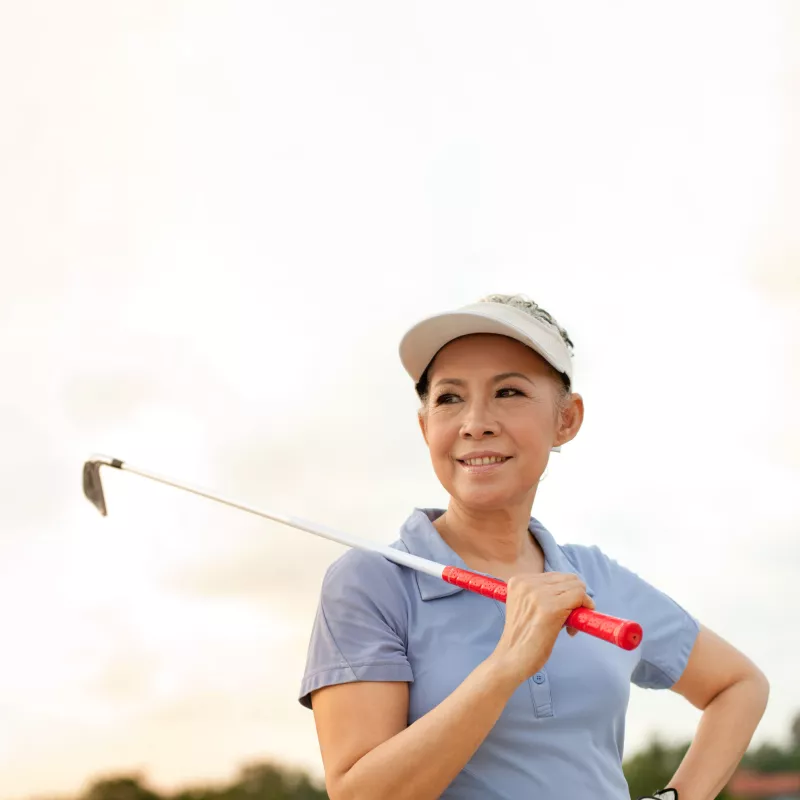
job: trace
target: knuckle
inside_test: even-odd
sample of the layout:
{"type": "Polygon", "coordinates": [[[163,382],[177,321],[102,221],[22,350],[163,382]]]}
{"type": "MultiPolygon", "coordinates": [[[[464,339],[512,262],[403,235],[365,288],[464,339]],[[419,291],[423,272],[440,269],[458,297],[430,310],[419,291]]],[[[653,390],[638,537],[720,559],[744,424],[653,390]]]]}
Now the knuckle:
{"type": "Polygon", "coordinates": [[[513,586],[516,587],[517,591],[528,591],[535,590],[538,584],[537,577],[539,576],[521,573],[512,577],[508,582],[509,587],[513,586]]]}

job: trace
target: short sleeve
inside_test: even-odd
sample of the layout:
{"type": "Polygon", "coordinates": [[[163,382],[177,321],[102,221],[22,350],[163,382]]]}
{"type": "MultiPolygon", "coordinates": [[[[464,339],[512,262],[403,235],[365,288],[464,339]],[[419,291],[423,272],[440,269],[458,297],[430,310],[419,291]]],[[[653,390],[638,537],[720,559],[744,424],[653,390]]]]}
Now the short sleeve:
{"type": "Polygon", "coordinates": [[[325,576],[310,640],[305,670],[299,698],[302,705],[311,709],[311,692],[326,686],[359,681],[413,681],[412,671],[407,655],[408,600],[399,567],[377,554],[360,551],[350,551],[332,565],[325,576]]]}
{"type": "Polygon", "coordinates": [[[581,555],[575,551],[584,551],[582,555],[589,556],[590,563],[580,564],[593,587],[598,601],[598,610],[638,622],[643,626],[643,639],[638,651],[640,659],[633,670],[631,681],[641,688],[660,689],[670,688],[682,675],[699,632],[698,621],[669,596],[607,556],[598,547],[584,548],[575,547],[570,554],[581,555]],[[600,607],[601,591],[603,596],[611,599],[613,608],[600,607]]]}

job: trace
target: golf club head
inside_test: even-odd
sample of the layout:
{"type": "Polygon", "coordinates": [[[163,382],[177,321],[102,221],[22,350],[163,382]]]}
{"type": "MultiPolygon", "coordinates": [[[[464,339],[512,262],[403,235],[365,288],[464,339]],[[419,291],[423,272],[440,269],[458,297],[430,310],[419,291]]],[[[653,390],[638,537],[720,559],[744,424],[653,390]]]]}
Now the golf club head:
{"type": "Polygon", "coordinates": [[[101,456],[98,456],[85,462],[83,469],[83,491],[88,500],[97,508],[101,515],[107,516],[107,510],[103,488],[100,473],[100,466],[109,466],[121,468],[122,462],[117,459],[113,459],[101,456]]]}

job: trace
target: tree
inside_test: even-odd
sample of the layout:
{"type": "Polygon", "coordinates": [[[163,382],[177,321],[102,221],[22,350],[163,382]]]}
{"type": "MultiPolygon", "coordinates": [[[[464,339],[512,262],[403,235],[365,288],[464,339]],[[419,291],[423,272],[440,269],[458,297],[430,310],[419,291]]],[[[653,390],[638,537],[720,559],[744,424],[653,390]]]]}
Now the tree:
{"type": "MultiPolygon", "coordinates": [[[[632,798],[636,798],[649,795],[661,788],[665,788],[675,773],[689,747],[689,742],[672,745],[668,745],[662,742],[658,738],[654,738],[644,750],[640,751],[625,761],[623,765],[623,769],[629,786],[629,790],[632,798]]],[[[723,791],[717,796],[717,800],[730,800],[730,796],[723,791]]]]}
{"type": "Polygon", "coordinates": [[[173,794],[161,795],[147,787],[140,775],[122,775],[103,778],[94,782],[79,800],[327,800],[327,794],[305,772],[282,767],[272,763],[264,762],[246,765],[234,780],[227,784],[189,786],[173,794]]]}
{"type": "Polygon", "coordinates": [[[327,800],[327,794],[321,789],[314,786],[307,775],[303,772],[286,768],[267,762],[247,765],[241,770],[237,780],[217,795],[218,800],[327,800]]]}
{"type": "Polygon", "coordinates": [[[800,753],[800,711],[794,717],[790,728],[792,747],[795,752],[800,753]]]}
{"type": "Polygon", "coordinates": [[[745,754],[742,765],[757,772],[770,773],[788,771],[792,769],[792,754],[779,746],[772,743],[765,743],[745,754]]]}
{"type": "Polygon", "coordinates": [[[659,789],[666,787],[674,774],[683,756],[688,748],[688,744],[669,746],[661,742],[658,738],[654,738],[645,749],[640,751],[625,761],[623,767],[632,797],[636,798],[650,794],[659,789]]]}
{"type": "Polygon", "coordinates": [[[144,785],[143,779],[139,774],[101,778],[95,781],[82,796],[82,800],[163,800],[160,796],[144,785]]]}

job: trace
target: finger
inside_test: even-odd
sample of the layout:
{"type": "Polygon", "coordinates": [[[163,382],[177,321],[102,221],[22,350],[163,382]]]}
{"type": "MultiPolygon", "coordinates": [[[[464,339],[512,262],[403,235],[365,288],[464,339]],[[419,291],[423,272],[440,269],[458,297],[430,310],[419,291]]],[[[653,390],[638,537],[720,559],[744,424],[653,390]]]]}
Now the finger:
{"type": "Polygon", "coordinates": [[[515,576],[508,581],[508,588],[509,594],[526,593],[535,592],[544,590],[547,594],[558,595],[566,591],[570,591],[578,587],[585,591],[585,585],[577,576],[552,573],[543,573],[545,574],[515,576]]]}
{"type": "Polygon", "coordinates": [[[559,594],[557,602],[570,610],[582,607],[593,609],[594,605],[592,599],[588,597],[585,591],[585,587],[581,584],[559,594]],[[586,605],[587,601],[592,605],[586,605]]]}
{"type": "Polygon", "coordinates": [[[575,580],[565,581],[552,587],[556,594],[559,594],[579,592],[582,596],[586,594],[586,586],[584,582],[577,577],[575,580]]]}
{"type": "Polygon", "coordinates": [[[570,573],[543,573],[540,577],[544,583],[557,585],[564,584],[569,584],[577,582],[583,582],[580,576],[570,573]]]}
{"type": "Polygon", "coordinates": [[[566,630],[568,634],[570,637],[574,637],[578,632],[578,630],[570,626],[566,626],[566,630]]]}
{"type": "Polygon", "coordinates": [[[573,573],[546,572],[538,574],[538,578],[544,582],[549,583],[557,583],[575,580],[580,580],[579,576],[573,573]]]}

